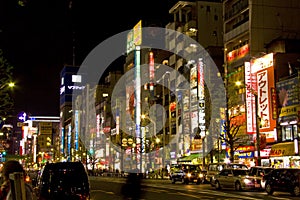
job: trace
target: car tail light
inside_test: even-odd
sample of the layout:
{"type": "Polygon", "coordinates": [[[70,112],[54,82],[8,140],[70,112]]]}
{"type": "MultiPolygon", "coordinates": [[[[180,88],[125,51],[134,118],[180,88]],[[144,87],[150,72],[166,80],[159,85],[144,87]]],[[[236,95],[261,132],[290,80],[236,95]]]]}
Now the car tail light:
{"type": "Polygon", "coordinates": [[[89,198],[90,200],[89,195],[83,194],[77,194],[78,198],[79,196],[78,200],[89,200],[89,198]]]}

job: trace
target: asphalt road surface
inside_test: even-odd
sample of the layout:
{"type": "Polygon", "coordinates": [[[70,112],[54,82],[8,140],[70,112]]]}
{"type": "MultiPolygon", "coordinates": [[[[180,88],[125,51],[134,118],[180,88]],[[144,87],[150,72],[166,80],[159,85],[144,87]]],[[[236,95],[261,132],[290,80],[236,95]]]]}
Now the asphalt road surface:
{"type": "Polygon", "coordinates": [[[180,183],[172,184],[170,180],[142,179],[141,184],[135,183],[127,183],[125,178],[97,177],[90,176],[91,190],[91,200],[124,200],[124,193],[129,193],[129,196],[140,193],[137,191],[141,191],[141,195],[135,199],[146,200],[166,200],[170,199],[175,200],[194,200],[198,199],[215,200],[262,200],[290,200],[299,199],[299,197],[293,197],[288,193],[275,192],[272,196],[268,195],[265,191],[236,191],[233,189],[226,189],[218,191],[209,184],[202,184],[198,185],[190,183],[188,185],[180,183]]]}

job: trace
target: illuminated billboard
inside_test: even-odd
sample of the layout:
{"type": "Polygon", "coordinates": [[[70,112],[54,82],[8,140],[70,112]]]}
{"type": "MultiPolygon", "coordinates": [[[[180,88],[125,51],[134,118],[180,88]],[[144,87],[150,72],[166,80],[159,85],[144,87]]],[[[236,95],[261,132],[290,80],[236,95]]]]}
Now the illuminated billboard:
{"type": "MultiPolygon", "coordinates": [[[[272,103],[272,88],[275,88],[274,77],[273,54],[273,52],[262,57],[253,60],[250,64],[251,69],[249,74],[247,76],[245,82],[249,84],[249,80],[247,78],[251,77],[251,80],[257,80],[253,84],[252,81],[248,91],[246,95],[252,92],[249,90],[253,90],[256,92],[258,100],[258,115],[260,118],[260,131],[263,132],[269,131],[273,131],[276,125],[276,119],[273,118],[271,105],[272,103]]],[[[250,70],[245,70],[245,73],[249,73],[250,70]]],[[[248,118],[250,116],[247,116],[247,120],[248,118]]],[[[248,126],[248,121],[246,125],[248,126]]],[[[247,101],[247,95],[246,99],[247,101]]],[[[245,68],[246,69],[246,65],[245,68]]]]}

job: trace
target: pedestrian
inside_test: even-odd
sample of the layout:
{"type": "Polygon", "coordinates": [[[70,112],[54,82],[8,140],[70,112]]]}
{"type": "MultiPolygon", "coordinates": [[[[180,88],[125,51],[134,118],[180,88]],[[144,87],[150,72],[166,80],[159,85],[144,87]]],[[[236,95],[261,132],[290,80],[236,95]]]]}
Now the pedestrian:
{"type": "MultiPolygon", "coordinates": [[[[23,168],[23,167],[18,161],[14,160],[9,160],[4,163],[1,174],[2,174],[3,182],[1,186],[0,193],[0,200],[12,200],[13,198],[11,188],[11,182],[9,178],[9,175],[15,172],[20,172],[24,173],[24,180],[25,182],[25,171],[23,168]]],[[[28,184],[24,182],[25,185],[26,199],[27,200],[33,200],[34,194],[32,187],[28,184]]]]}
{"type": "Polygon", "coordinates": [[[125,184],[122,186],[121,191],[122,196],[123,194],[123,199],[126,200],[138,200],[142,198],[142,189],[141,178],[140,174],[133,172],[134,173],[129,173],[125,184]]]}

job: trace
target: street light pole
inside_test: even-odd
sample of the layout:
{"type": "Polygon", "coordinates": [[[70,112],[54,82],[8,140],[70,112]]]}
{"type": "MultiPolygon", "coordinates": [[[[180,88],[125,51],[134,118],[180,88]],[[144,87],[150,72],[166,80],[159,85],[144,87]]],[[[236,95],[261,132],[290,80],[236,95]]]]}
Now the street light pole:
{"type": "Polygon", "coordinates": [[[259,134],[260,119],[258,113],[258,97],[257,93],[254,93],[255,99],[255,106],[256,122],[256,141],[257,157],[257,165],[260,166],[261,166],[261,162],[260,149],[260,132],[259,134]]]}
{"type": "MultiPolygon", "coordinates": [[[[167,85],[169,90],[170,90],[170,72],[168,71],[167,70],[160,79],[155,82],[159,83],[162,78],[163,82],[162,88],[163,98],[163,107],[165,108],[166,101],[165,94],[165,77],[168,73],[169,76],[167,80],[168,80],[168,85],[167,85]]],[[[163,128],[163,141],[162,158],[162,164],[164,168],[165,166],[165,147],[166,133],[164,125],[163,128]]],[[[171,113],[170,108],[168,108],[169,112],[169,123],[168,121],[169,127],[169,133],[171,133],[171,113]]],[[[168,106],[170,106],[171,97],[169,91],[168,99],[168,106]]],[[[165,122],[165,112],[164,110],[163,117],[163,122],[165,122]]],[[[150,121],[152,120],[149,117],[150,121]]],[[[154,122],[155,126],[156,127],[156,124],[154,122]]],[[[156,132],[156,128],[155,129],[155,134],[156,132]]]]}

